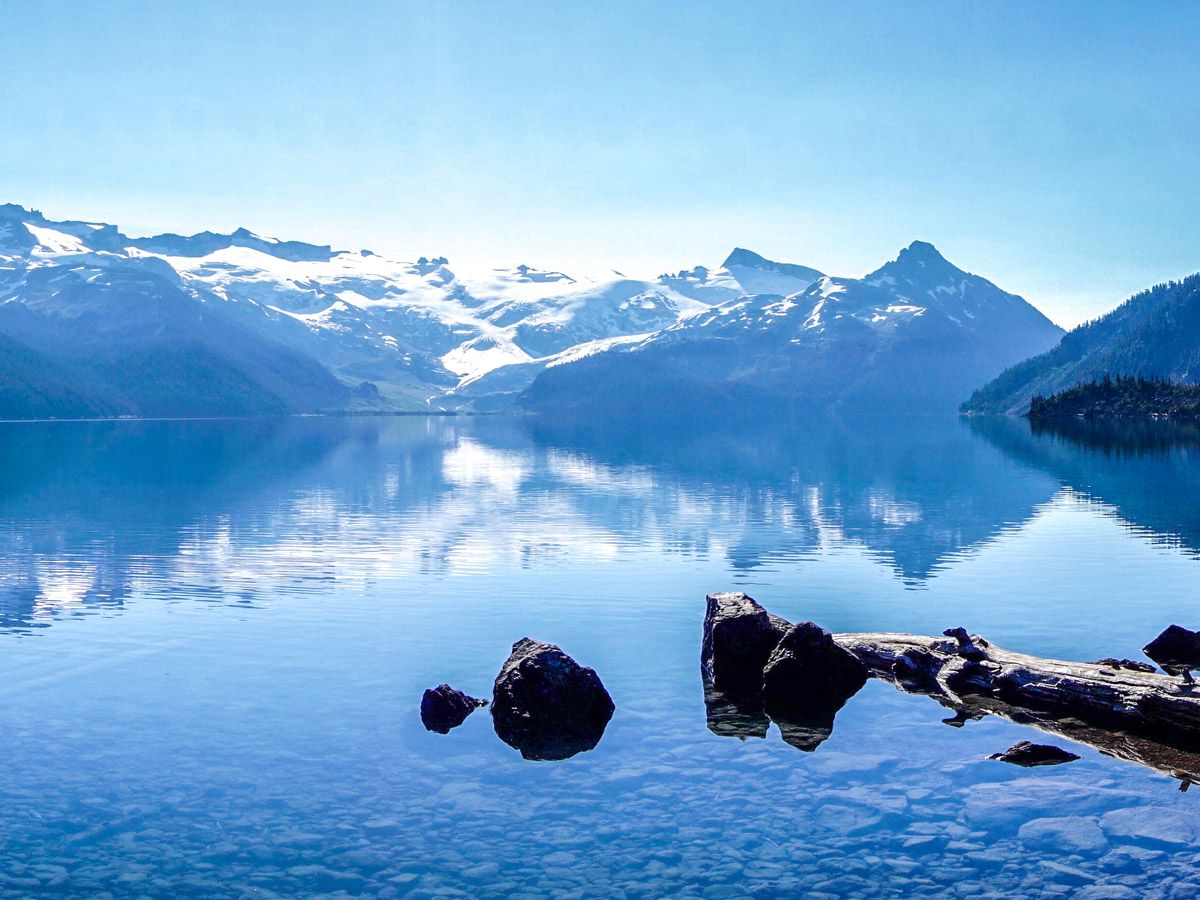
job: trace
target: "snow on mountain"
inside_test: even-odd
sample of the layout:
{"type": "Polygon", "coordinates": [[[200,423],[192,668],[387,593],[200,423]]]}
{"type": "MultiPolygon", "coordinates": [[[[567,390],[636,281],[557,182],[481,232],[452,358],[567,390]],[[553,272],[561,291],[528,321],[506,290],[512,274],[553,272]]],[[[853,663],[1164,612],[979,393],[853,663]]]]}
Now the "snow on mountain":
{"type": "Polygon", "coordinates": [[[50,220],[34,210],[0,204],[0,307],[9,323],[24,321],[17,308],[45,317],[116,316],[132,328],[131,316],[149,314],[146,302],[112,305],[120,291],[145,291],[154,298],[169,297],[188,322],[213,319],[248,347],[277,346],[322,368],[361,401],[398,409],[500,409],[536,380],[571,378],[570,372],[628,356],[634,366],[659,354],[690,360],[682,368],[693,374],[785,389],[799,371],[818,378],[821,396],[837,394],[842,381],[860,392],[888,382],[880,368],[891,364],[894,376],[927,381],[911,360],[959,357],[972,359],[956,378],[991,377],[997,359],[1007,364],[1046,348],[1061,333],[1025,301],[951,265],[930,245],[918,241],[863,279],[830,277],[810,267],[773,261],[739,247],[716,270],[698,266],[645,281],[612,271],[585,275],[520,266],[462,273],[439,255],[406,262],[363,251],[263,237],[248,230],[130,238],[110,224],[50,220]]]}
{"type": "Polygon", "coordinates": [[[28,304],[47,300],[21,291],[30,271],[45,266],[88,266],[97,279],[107,270],[130,268],[164,277],[200,303],[220,309],[244,328],[313,358],[349,386],[371,381],[386,401],[400,407],[453,407],[483,404],[490,390],[509,398],[546,366],[609,346],[639,340],[707,307],[757,288],[800,289],[820,274],[805,267],[776,263],[744,250],[736,250],[718,271],[701,267],[646,281],[611,272],[582,276],[520,265],[477,273],[457,273],[442,256],[400,262],[368,251],[338,251],[329,246],[262,237],[248,230],[130,238],[110,224],[50,220],[38,212],[11,205],[0,206],[0,295],[28,304]]]}
{"type": "Polygon", "coordinates": [[[820,276],[804,289],[785,296],[769,293],[735,297],[681,318],[650,340],[669,341],[704,337],[744,337],[750,335],[785,335],[789,340],[806,341],[865,329],[881,335],[910,326],[914,319],[927,319],[930,328],[936,323],[949,323],[966,332],[995,328],[999,319],[1013,319],[1016,326],[1026,325],[1045,335],[1061,335],[1061,331],[1019,296],[1004,292],[986,279],[963,271],[947,261],[931,244],[918,241],[900,252],[897,258],[861,279],[820,276]]]}
{"type": "Polygon", "coordinates": [[[713,304],[736,297],[751,294],[776,294],[785,296],[803,290],[822,276],[820,271],[806,266],[774,262],[744,248],[736,248],[727,258],[720,269],[711,271],[702,266],[672,274],[659,276],[660,283],[706,304],[713,304]]]}
{"type": "MultiPolygon", "coordinates": [[[[614,275],[576,279],[559,272],[546,272],[525,266],[491,271],[477,277],[459,277],[442,257],[402,263],[370,253],[336,252],[324,260],[279,259],[257,248],[227,247],[199,257],[168,256],[137,249],[133,252],[165,260],[186,280],[226,300],[248,302],[303,322],[311,330],[325,329],[328,341],[340,327],[342,356],[355,361],[333,360],[335,370],[350,364],[355,376],[387,382],[411,368],[412,353],[423,357],[427,368],[471,381],[496,368],[547,357],[584,342],[665,327],[701,303],[657,285],[614,275]],[[349,327],[345,320],[353,317],[358,327],[349,327]]],[[[444,387],[445,377],[435,379],[433,387],[444,387]]]]}
{"type": "MultiPolygon", "coordinates": [[[[801,290],[785,295],[766,293],[736,296],[697,310],[640,342],[613,347],[575,363],[544,369],[530,389],[523,403],[535,409],[613,405],[624,397],[626,402],[678,406],[677,397],[656,396],[655,381],[674,394],[732,392],[743,398],[755,395],[806,406],[919,411],[955,409],[970,390],[1008,366],[1056,344],[1063,332],[1026,301],[950,264],[929,243],[915,242],[889,263],[862,279],[821,276],[801,290]],[[653,373],[643,388],[632,390],[638,374],[653,373]]],[[[738,250],[726,268],[733,272],[742,258],[738,250]]]]}

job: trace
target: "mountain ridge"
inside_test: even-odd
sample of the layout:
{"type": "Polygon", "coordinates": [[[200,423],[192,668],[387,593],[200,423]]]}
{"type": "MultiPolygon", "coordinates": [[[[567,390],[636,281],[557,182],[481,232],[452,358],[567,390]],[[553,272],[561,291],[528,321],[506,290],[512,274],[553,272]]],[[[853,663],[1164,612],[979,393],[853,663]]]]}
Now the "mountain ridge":
{"type": "MultiPolygon", "coordinates": [[[[236,409],[299,412],[350,409],[499,411],[509,407],[543,375],[562,372],[597,357],[607,366],[615,355],[678,344],[667,357],[685,355],[699,341],[728,357],[703,380],[704,389],[729,398],[787,392],[789,373],[800,356],[809,368],[835,364],[858,367],[859,395],[880,389],[866,379],[868,357],[893,345],[943,339],[947,308],[962,312],[956,331],[974,332],[970,319],[981,312],[994,319],[1029,305],[983,279],[950,266],[931,244],[917,240],[864,280],[833,277],[809,266],[772,260],[736,246],[717,270],[700,266],[643,280],[612,271],[595,276],[540,269],[524,264],[462,274],[443,255],[396,261],[367,250],[334,250],[331,245],[266,238],[243,227],[226,234],[127,236],[115,224],[53,219],[17,204],[0,205],[0,333],[50,363],[89,371],[111,405],[143,414],[162,407],[136,388],[157,383],[148,377],[121,387],[119,374],[91,336],[106,336],[111,354],[128,353],[150,370],[156,358],[185,380],[159,387],[177,398],[184,392],[188,356],[170,347],[187,343],[202,387],[217,384],[213,372],[239,372],[224,389],[236,409]],[[759,358],[748,368],[728,354],[729,346],[744,350],[748,333],[755,332],[781,359],[759,358]],[[87,329],[71,324],[82,316],[89,322],[87,329]]],[[[698,384],[681,369],[669,378],[666,357],[652,369],[679,389],[698,384]]],[[[203,407],[222,407],[220,391],[209,390],[203,407]]],[[[816,394],[837,400],[830,384],[816,394]]]]}
{"type": "MultiPolygon", "coordinates": [[[[1018,360],[1056,344],[1063,331],[1024,300],[950,264],[930,243],[917,241],[863,279],[822,276],[801,291],[785,296],[762,294],[737,297],[709,307],[630,347],[618,347],[566,366],[547,368],[521,397],[521,406],[535,411],[565,408],[598,412],[613,406],[613,398],[601,396],[608,386],[631,381],[623,368],[652,367],[659,377],[698,396],[713,393],[715,380],[740,402],[757,394],[767,403],[786,403],[808,409],[955,411],[973,378],[979,384],[1018,360]]],[[[671,406],[676,401],[641,391],[632,402],[671,406]]]]}

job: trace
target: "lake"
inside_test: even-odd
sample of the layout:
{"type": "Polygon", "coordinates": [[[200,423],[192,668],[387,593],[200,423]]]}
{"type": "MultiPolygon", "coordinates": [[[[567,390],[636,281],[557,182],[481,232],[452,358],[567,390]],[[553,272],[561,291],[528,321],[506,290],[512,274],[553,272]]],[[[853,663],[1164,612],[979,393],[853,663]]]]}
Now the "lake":
{"type": "Polygon", "coordinates": [[[720,736],[709,729],[698,659],[706,593],[741,589],[789,620],[811,619],[832,631],[939,632],[960,624],[1007,648],[1068,659],[1133,656],[1168,623],[1200,626],[1200,446],[1185,437],[1035,431],[1024,421],[672,423],[570,427],[506,418],[405,417],[202,422],[17,423],[0,425],[0,834],[0,890],[4,895],[223,896],[980,896],[1183,897],[1200,895],[1200,789],[1184,794],[1170,776],[992,716],[950,728],[938,703],[872,679],[838,714],[832,735],[812,753],[785,744],[774,726],[764,739],[720,736]],[[485,709],[445,736],[425,731],[417,711],[423,689],[445,682],[484,698],[514,641],[527,635],[555,643],[601,676],[618,708],[597,748],[562,761],[529,761],[497,738],[485,709]],[[1046,740],[1083,757],[1063,766],[1025,769],[986,759],[1023,739],[1046,740]]]}

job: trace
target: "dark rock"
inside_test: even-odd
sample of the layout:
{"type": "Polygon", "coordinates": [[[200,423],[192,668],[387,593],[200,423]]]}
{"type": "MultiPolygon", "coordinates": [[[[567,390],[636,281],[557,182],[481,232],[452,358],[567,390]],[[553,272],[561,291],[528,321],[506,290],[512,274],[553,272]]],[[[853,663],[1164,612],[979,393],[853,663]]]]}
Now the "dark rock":
{"type": "Polygon", "coordinates": [[[486,700],[474,698],[444,683],[424,692],[420,707],[421,719],[427,730],[443,734],[460,725],[475,709],[488,705],[486,700]]]}
{"type": "Polygon", "coordinates": [[[920,691],[936,690],[937,686],[936,675],[943,663],[931,652],[913,649],[900,654],[892,665],[891,670],[897,684],[907,690],[920,691]]]}
{"type": "Polygon", "coordinates": [[[1026,767],[1060,764],[1078,760],[1080,756],[1051,745],[1034,744],[1028,741],[1021,741],[1002,753],[990,755],[988,758],[1026,767]]]}
{"type": "Polygon", "coordinates": [[[981,638],[972,638],[962,626],[944,630],[943,634],[956,640],[958,654],[964,658],[973,661],[980,661],[986,658],[986,652],[987,642],[981,638]]]}
{"type": "Polygon", "coordinates": [[[1170,674],[1180,674],[1187,670],[1200,668],[1200,633],[1194,632],[1180,626],[1172,624],[1150,643],[1143,648],[1143,652],[1170,674]]]}
{"type": "Polygon", "coordinates": [[[597,746],[616,708],[595,670],[581,666],[556,646],[526,637],[517,642],[495,681],[492,706],[493,721],[497,735],[506,743],[519,750],[525,759],[548,760],[564,759],[597,746]]]}
{"type": "Polygon", "coordinates": [[[1097,660],[1095,664],[1116,669],[1124,669],[1149,673],[1154,673],[1156,670],[1154,666],[1148,663],[1127,659],[1118,659],[1109,657],[1097,660]]]}
{"type": "Polygon", "coordinates": [[[798,704],[807,707],[838,708],[864,685],[869,671],[852,653],[839,646],[829,632],[812,622],[801,622],[788,629],[776,646],[762,670],[763,700],[773,705],[798,704]]]}
{"type": "Polygon", "coordinates": [[[713,688],[723,693],[755,695],[761,690],[763,670],[773,650],[789,627],[787,621],[771,614],[746,594],[738,592],[708,594],[702,641],[702,670],[711,679],[713,688]]]}
{"type": "Polygon", "coordinates": [[[855,656],[839,646],[830,633],[811,622],[803,622],[789,628],[772,653],[763,671],[763,699],[766,712],[779,727],[785,741],[802,750],[812,751],[831,734],[836,714],[866,682],[868,670],[855,656]]]}

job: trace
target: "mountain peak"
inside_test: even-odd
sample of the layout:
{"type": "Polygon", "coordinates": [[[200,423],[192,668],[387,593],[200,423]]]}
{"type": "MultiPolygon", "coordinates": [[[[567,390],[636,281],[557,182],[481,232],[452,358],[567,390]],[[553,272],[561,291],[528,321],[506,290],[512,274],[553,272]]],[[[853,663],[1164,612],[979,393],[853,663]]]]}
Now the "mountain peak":
{"type": "Polygon", "coordinates": [[[866,277],[869,280],[885,277],[898,278],[907,281],[940,281],[965,277],[968,274],[951,263],[939,252],[933,244],[925,241],[916,240],[900,251],[897,257],[866,277]]]}
{"type": "Polygon", "coordinates": [[[257,250],[277,258],[298,262],[305,261],[327,261],[334,255],[330,245],[314,245],[299,241],[282,241],[272,238],[265,238],[243,227],[239,227],[228,235],[206,231],[187,236],[169,233],[130,240],[131,245],[152,252],[189,257],[201,257],[229,247],[241,247],[257,250]]]}
{"type": "Polygon", "coordinates": [[[947,263],[947,261],[932,243],[915,239],[911,244],[900,252],[897,262],[906,259],[915,260],[919,262],[936,262],[947,263]]]}
{"type": "Polygon", "coordinates": [[[744,248],[736,247],[723,262],[723,268],[730,269],[736,267],[747,269],[754,269],[782,274],[811,282],[822,276],[821,272],[813,268],[797,264],[776,262],[744,248]]]}
{"type": "Polygon", "coordinates": [[[758,254],[745,248],[736,247],[728,256],[723,263],[723,267],[728,268],[733,266],[756,267],[762,267],[770,264],[770,261],[758,254]]]}

